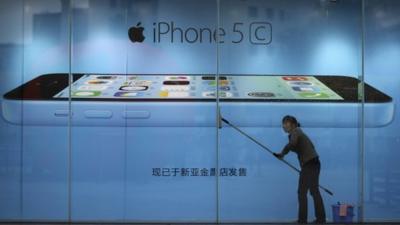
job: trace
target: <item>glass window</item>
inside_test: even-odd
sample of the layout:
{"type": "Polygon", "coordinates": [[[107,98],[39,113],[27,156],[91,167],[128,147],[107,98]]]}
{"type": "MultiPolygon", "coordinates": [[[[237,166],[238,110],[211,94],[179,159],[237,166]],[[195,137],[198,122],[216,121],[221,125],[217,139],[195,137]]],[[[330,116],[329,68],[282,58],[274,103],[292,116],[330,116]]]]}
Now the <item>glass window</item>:
{"type": "Polygon", "coordinates": [[[400,171],[396,163],[398,142],[396,110],[400,48],[399,2],[394,0],[205,0],[201,1],[191,0],[1,0],[0,5],[0,89],[1,96],[0,143],[0,221],[97,222],[200,223],[237,223],[292,222],[299,220],[325,219],[329,222],[364,221],[370,222],[399,221],[399,198],[400,171]]]}

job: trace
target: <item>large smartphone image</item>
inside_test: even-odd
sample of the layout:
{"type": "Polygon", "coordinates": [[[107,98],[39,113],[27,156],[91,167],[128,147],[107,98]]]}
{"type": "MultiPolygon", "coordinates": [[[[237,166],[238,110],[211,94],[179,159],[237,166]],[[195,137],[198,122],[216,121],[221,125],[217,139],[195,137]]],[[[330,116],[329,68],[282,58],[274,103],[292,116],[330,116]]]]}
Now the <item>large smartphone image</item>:
{"type": "MultiPolygon", "coordinates": [[[[350,76],[268,75],[183,75],[89,74],[44,74],[4,94],[2,105],[3,117],[9,122],[15,124],[52,126],[57,125],[96,126],[215,126],[217,122],[217,92],[220,112],[224,117],[234,121],[238,126],[271,127],[280,126],[282,117],[287,114],[292,114],[301,119],[303,126],[314,127],[357,127],[361,126],[360,113],[362,108],[360,91],[360,81],[350,76]]],[[[378,127],[387,125],[394,119],[394,105],[391,97],[365,83],[364,123],[365,127],[378,127]]]]}

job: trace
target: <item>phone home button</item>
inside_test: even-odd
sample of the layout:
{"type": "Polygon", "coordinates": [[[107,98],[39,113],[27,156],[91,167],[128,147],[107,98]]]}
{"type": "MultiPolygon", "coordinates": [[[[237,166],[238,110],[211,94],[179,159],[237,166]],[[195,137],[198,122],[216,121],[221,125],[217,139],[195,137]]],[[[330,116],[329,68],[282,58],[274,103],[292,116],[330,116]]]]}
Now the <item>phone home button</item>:
{"type": "Polygon", "coordinates": [[[112,112],[110,111],[94,110],[88,110],[84,112],[85,117],[88,118],[98,118],[103,119],[101,118],[107,119],[112,117],[112,112]]]}
{"type": "Polygon", "coordinates": [[[146,119],[150,117],[150,112],[146,111],[127,111],[123,112],[123,117],[127,119],[146,119]]]}

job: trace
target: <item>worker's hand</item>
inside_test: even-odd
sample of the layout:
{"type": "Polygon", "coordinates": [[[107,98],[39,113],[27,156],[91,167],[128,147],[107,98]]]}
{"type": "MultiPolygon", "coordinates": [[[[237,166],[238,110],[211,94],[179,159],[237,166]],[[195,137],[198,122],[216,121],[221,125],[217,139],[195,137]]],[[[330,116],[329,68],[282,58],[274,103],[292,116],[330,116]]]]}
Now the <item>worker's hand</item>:
{"type": "Polygon", "coordinates": [[[274,156],[279,159],[283,159],[283,155],[279,153],[273,153],[274,156]]]}

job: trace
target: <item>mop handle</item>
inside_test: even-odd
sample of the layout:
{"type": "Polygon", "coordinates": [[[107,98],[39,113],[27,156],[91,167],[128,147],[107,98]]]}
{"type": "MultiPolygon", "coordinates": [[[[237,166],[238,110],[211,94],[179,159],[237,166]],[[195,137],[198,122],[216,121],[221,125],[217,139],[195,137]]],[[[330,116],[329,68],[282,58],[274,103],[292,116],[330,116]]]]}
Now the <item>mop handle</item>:
{"type": "MultiPolygon", "coordinates": [[[[221,117],[220,117],[223,122],[224,122],[236,130],[243,135],[248,138],[261,147],[266,150],[270,153],[273,154],[274,152],[272,151],[264,145],[262,144],[258,141],[244,132],[240,129],[225,119],[221,117]]],[[[300,173],[300,170],[285,160],[283,159],[278,159],[283,162],[294,170],[300,173]]],[[[319,186],[320,188],[326,192],[331,195],[333,195],[333,193],[331,191],[324,187],[320,185],[319,186]]]]}

